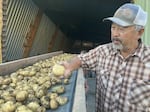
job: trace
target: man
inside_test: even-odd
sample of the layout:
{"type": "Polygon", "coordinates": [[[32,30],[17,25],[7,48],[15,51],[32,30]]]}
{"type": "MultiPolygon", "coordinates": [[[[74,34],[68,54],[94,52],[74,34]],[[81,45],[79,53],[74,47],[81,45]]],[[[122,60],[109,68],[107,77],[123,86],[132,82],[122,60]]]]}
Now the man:
{"type": "Polygon", "coordinates": [[[143,11],[143,10],[140,6],[133,4],[128,3],[121,6],[115,13],[113,17],[109,17],[104,19],[105,22],[107,20],[112,22],[111,29],[111,37],[112,43],[101,45],[91,50],[87,53],[79,55],[70,62],[68,63],[64,63],[64,67],[66,68],[65,75],[69,74],[72,71],[82,66],[85,69],[90,69],[96,71],[97,77],[96,103],[96,112],[150,112],[150,49],[143,44],[141,40],[141,37],[144,31],[144,28],[146,24],[147,18],[147,13],[143,11]]]}

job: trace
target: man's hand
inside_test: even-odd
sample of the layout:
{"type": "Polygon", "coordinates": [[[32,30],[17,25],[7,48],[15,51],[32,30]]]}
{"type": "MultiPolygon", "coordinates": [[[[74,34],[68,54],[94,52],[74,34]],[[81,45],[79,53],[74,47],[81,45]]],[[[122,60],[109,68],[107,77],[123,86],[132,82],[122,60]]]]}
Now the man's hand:
{"type": "Polygon", "coordinates": [[[68,78],[71,74],[72,70],[71,72],[70,66],[68,62],[62,62],[61,65],[63,65],[65,69],[64,76],[66,78],[68,78]]]}
{"type": "Polygon", "coordinates": [[[79,68],[81,64],[81,61],[80,60],[77,56],[75,57],[71,60],[68,62],[66,61],[61,63],[61,66],[62,64],[65,68],[64,78],[65,76],[66,78],[70,76],[72,71],[79,68]]]}

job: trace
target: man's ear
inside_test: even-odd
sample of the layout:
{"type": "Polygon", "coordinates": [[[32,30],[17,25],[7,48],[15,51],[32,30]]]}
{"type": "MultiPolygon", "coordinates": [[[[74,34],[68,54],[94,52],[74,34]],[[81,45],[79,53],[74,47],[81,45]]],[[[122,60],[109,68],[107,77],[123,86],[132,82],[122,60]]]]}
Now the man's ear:
{"type": "Polygon", "coordinates": [[[144,32],[144,29],[140,29],[138,32],[138,36],[139,34],[138,38],[140,39],[144,32]]]}
{"type": "Polygon", "coordinates": [[[139,32],[139,34],[141,37],[144,32],[144,29],[140,29],[139,32]]]}

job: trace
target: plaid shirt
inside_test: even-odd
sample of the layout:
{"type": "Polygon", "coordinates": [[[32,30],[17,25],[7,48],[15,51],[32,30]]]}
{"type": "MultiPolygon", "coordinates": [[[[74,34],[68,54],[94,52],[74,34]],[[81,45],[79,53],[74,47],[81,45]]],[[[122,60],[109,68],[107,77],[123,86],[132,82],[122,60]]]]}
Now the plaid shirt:
{"type": "Polygon", "coordinates": [[[96,71],[97,77],[96,102],[96,112],[150,112],[150,48],[149,48],[145,46],[141,43],[134,53],[130,55],[126,58],[122,57],[119,52],[112,47],[112,43],[108,44],[99,46],[85,54],[82,54],[78,55],[82,63],[82,67],[86,69],[90,69],[96,71]]]}

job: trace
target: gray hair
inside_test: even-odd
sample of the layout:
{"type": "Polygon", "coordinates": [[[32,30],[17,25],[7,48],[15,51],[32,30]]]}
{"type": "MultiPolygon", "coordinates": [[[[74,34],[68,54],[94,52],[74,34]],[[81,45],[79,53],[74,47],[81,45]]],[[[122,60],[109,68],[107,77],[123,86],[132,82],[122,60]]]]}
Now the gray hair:
{"type": "Polygon", "coordinates": [[[141,31],[139,30],[144,29],[144,26],[139,25],[135,25],[135,30],[137,31],[141,31]]]}

